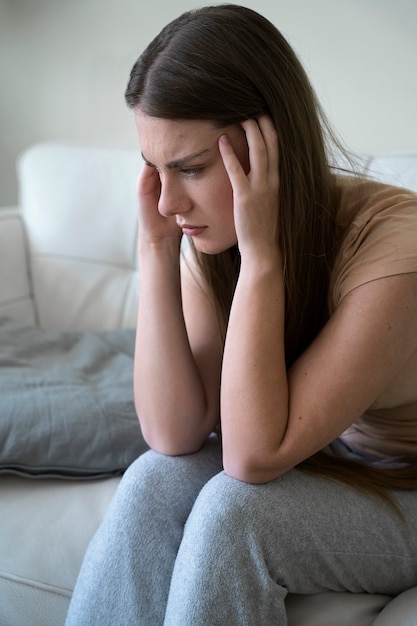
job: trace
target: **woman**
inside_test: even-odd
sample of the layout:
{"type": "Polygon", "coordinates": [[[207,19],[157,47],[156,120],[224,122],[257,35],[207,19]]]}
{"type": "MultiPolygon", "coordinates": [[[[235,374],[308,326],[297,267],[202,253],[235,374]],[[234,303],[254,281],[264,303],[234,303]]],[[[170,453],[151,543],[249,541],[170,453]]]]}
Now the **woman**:
{"type": "Polygon", "coordinates": [[[138,182],[140,291],[135,362],[135,399],[143,434],[152,449],[128,468],[103,523],[88,549],[69,613],[67,624],[222,625],[286,624],[285,593],[313,593],[326,590],[396,594],[417,584],[417,470],[417,198],[409,192],[353,176],[341,176],[332,165],[330,144],[338,149],[301,65],[283,37],[268,21],[245,7],[226,5],[190,11],[167,26],[144,51],[132,71],[125,98],[134,111],[145,166],[138,182]],[[191,244],[180,264],[181,236],[187,235],[191,244]]]}

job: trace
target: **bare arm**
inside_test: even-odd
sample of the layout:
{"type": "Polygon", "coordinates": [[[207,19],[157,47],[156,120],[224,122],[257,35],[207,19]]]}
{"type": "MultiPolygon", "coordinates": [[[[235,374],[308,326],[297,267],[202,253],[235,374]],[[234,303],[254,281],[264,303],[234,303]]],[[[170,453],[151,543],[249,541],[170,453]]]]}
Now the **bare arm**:
{"type": "Polygon", "coordinates": [[[259,272],[247,273],[238,286],[229,325],[223,366],[222,387],[222,425],[225,469],[231,475],[248,482],[265,482],[278,476],[329,444],[369,408],[405,363],[416,348],[417,308],[417,274],[408,274],[380,279],[357,288],[348,295],[317,338],[295,363],[286,377],[284,371],[283,344],[280,340],[280,321],[277,281],[272,267],[259,278],[259,272]]]}
{"type": "Polygon", "coordinates": [[[273,128],[267,120],[260,120],[258,127],[254,121],[245,123],[251,158],[251,171],[246,177],[229,144],[219,145],[234,190],[235,220],[242,261],[241,270],[233,302],[227,333],[222,372],[221,405],[224,468],[229,474],[244,481],[258,483],[273,479],[325,446],[338,436],[370,406],[410,356],[417,343],[417,275],[412,274],[380,279],[353,290],[345,299],[318,337],[287,373],[284,355],[284,294],[282,258],[272,241],[274,202],[276,198],[277,181],[273,174],[277,169],[277,146],[273,128]]]}
{"type": "Polygon", "coordinates": [[[218,408],[212,400],[214,393],[208,394],[206,387],[208,377],[201,374],[195,357],[191,349],[183,313],[180,277],[180,231],[173,220],[159,215],[157,205],[160,188],[158,175],[153,168],[145,166],[138,183],[139,208],[139,262],[141,274],[141,284],[135,356],[134,379],[135,404],[144,437],[152,448],[166,454],[184,454],[197,451],[214,427],[218,417],[218,408]]]}

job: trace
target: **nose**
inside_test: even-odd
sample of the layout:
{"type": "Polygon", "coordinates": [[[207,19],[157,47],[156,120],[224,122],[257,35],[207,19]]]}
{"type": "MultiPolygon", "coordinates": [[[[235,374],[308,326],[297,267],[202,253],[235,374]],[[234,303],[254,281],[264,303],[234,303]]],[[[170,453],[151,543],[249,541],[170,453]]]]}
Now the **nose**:
{"type": "Polygon", "coordinates": [[[161,215],[165,217],[172,217],[178,214],[186,212],[191,209],[191,200],[185,192],[179,182],[165,178],[161,182],[161,188],[158,206],[158,210],[161,215]]]}

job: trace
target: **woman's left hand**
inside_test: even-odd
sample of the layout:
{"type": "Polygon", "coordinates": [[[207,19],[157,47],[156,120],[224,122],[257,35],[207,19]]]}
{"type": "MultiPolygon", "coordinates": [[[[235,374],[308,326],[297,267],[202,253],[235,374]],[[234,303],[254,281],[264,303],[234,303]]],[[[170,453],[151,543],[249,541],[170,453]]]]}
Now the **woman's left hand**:
{"type": "Polygon", "coordinates": [[[241,256],[266,254],[277,249],[279,170],[278,140],[276,130],[270,117],[265,115],[256,120],[252,119],[244,121],[241,125],[246,135],[249,151],[249,172],[246,173],[226,135],[219,138],[219,149],[233,189],[234,215],[236,233],[241,256]]]}

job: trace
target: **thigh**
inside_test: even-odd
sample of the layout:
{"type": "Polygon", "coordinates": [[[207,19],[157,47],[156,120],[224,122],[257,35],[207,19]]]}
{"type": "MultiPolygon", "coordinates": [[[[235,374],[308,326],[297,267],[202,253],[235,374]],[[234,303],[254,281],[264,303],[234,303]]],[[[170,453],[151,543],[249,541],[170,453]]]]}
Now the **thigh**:
{"type": "Polygon", "coordinates": [[[138,458],[128,469],[123,477],[101,524],[87,550],[71,603],[67,624],[82,625],[123,624],[162,624],[164,616],[170,581],[185,522],[201,488],[216,473],[221,469],[221,454],[219,442],[215,438],[211,438],[197,454],[180,457],[170,457],[150,451],[138,458]]]}
{"type": "Polygon", "coordinates": [[[257,558],[263,559],[273,580],[291,593],[314,593],[327,590],[378,593],[394,595],[417,584],[417,492],[398,492],[391,494],[402,511],[403,518],[383,500],[362,493],[341,483],[306,473],[296,469],[265,485],[249,485],[235,480],[222,473],[210,480],[199,495],[188,522],[196,535],[196,525],[201,527],[203,541],[211,541],[211,547],[218,545],[219,554],[235,559],[238,551],[257,551],[257,558]]]}

